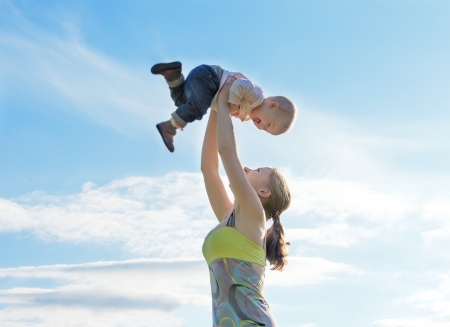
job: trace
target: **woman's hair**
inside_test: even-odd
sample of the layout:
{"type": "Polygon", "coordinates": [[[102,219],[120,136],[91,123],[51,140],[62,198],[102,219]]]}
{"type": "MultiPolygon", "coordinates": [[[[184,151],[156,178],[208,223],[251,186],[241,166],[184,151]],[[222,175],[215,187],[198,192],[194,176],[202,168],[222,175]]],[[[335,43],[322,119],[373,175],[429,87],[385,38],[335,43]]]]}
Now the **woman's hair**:
{"type": "Polygon", "coordinates": [[[287,263],[287,259],[288,253],[287,246],[290,243],[286,243],[284,239],[285,232],[280,220],[280,215],[290,206],[291,200],[291,196],[289,188],[286,181],[279,171],[274,168],[270,178],[268,187],[271,192],[271,194],[265,204],[263,205],[266,216],[273,219],[273,224],[269,230],[267,237],[266,244],[267,259],[272,266],[273,264],[272,270],[276,269],[281,271],[287,263]]]}

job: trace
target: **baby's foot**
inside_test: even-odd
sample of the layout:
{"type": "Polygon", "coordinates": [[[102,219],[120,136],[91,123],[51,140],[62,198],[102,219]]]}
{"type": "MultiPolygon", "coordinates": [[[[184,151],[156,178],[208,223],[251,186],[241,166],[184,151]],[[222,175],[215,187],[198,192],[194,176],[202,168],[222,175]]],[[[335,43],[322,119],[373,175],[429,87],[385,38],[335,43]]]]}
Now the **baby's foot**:
{"type": "Polygon", "coordinates": [[[168,82],[171,82],[180,79],[182,76],[182,66],[181,62],[173,62],[169,63],[162,63],[156,64],[151,68],[151,72],[154,74],[158,74],[163,75],[168,82]]]}
{"type": "Polygon", "coordinates": [[[164,122],[162,122],[156,125],[156,127],[158,130],[161,136],[163,141],[167,148],[170,152],[174,152],[174,150],[173,139],[176,133],[176,129],[172,124],[170,120],[164,122]]]}

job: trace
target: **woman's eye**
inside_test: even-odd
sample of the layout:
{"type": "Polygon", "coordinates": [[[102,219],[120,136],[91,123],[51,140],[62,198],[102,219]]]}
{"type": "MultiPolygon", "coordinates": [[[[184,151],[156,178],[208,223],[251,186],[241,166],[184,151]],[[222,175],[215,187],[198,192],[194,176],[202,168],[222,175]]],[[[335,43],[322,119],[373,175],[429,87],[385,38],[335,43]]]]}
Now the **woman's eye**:
{"type": "Polygon", "coordinates": [[[257,171],[260,172],[260,169],[258,167],[257,171]]]}

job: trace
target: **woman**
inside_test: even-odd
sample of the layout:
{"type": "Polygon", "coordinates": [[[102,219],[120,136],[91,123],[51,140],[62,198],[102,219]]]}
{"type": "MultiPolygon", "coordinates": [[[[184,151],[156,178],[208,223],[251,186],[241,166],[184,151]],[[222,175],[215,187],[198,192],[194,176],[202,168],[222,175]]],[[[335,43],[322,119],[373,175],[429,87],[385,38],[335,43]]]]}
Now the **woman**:
{"type": "Polygon", "coordinates": [[[228,79],[219,94],[217,113],[211,110],[203,145],[201,166],[205,184],[210,203],[219,223],[206,237],[202,249],[210,271],[213,308],[213,326],[229,327],[256,326],[277,326],[263,295],[264,271],[267,259],[274,269],[281,270],[286,264],[287,248],[284,239],[284,230],[280,220],[280,214],[289,207],[291,199],[288,187],[284,179],[276,169],[266,167],[255,169],[243,168],[238,158],[232,122],[229,114],[228,95],[233,79],[228,79]],[[218,154],[219,154],[229,180],[230,186],[235,198],[234,204],[229,200],[219,173],[219,165],[218,154]],[[273,219],[273,226],[266,232],[266,224],[269,219],[273,219]]]}

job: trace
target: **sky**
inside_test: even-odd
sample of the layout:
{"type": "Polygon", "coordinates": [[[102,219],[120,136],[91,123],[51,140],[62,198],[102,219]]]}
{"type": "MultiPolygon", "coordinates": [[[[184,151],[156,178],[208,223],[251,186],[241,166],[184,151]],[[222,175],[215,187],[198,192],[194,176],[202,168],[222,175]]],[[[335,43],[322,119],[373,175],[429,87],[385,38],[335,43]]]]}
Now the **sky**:
{"type": "Polygon", "coordinates": [[[233,120],[241,163],[249,167],[278,167],[286,177],[292,193],[292,205],[281,217],[290,244],[289,264],[283,272],[266,269],[265,296],[280,327],[450,327],[450,317],[450,57],[450,2],[435,0],[384,0],[208,1],[204,0],[146,1],[64,1],[0,0],[0,325],[8,327],[28,326],[85,326],[176,327],[211,326],[211,305],[208,269],[200,251],[204,237],[217,224],[205,193],[200,169],[200,152],[207,119],[192,123],[175,136],[175,153],[168,153],[154,125],[169,118],[175,108],[163,79],[150,73],[151,66],[159,62],[182,61],[185,74],[199,64],[218,64],[227,70],[242,72],[269,95],[285,95],[295,102],[299,111],[293,130],[276,137],[257,130],[252,123],[233,120]]]}

